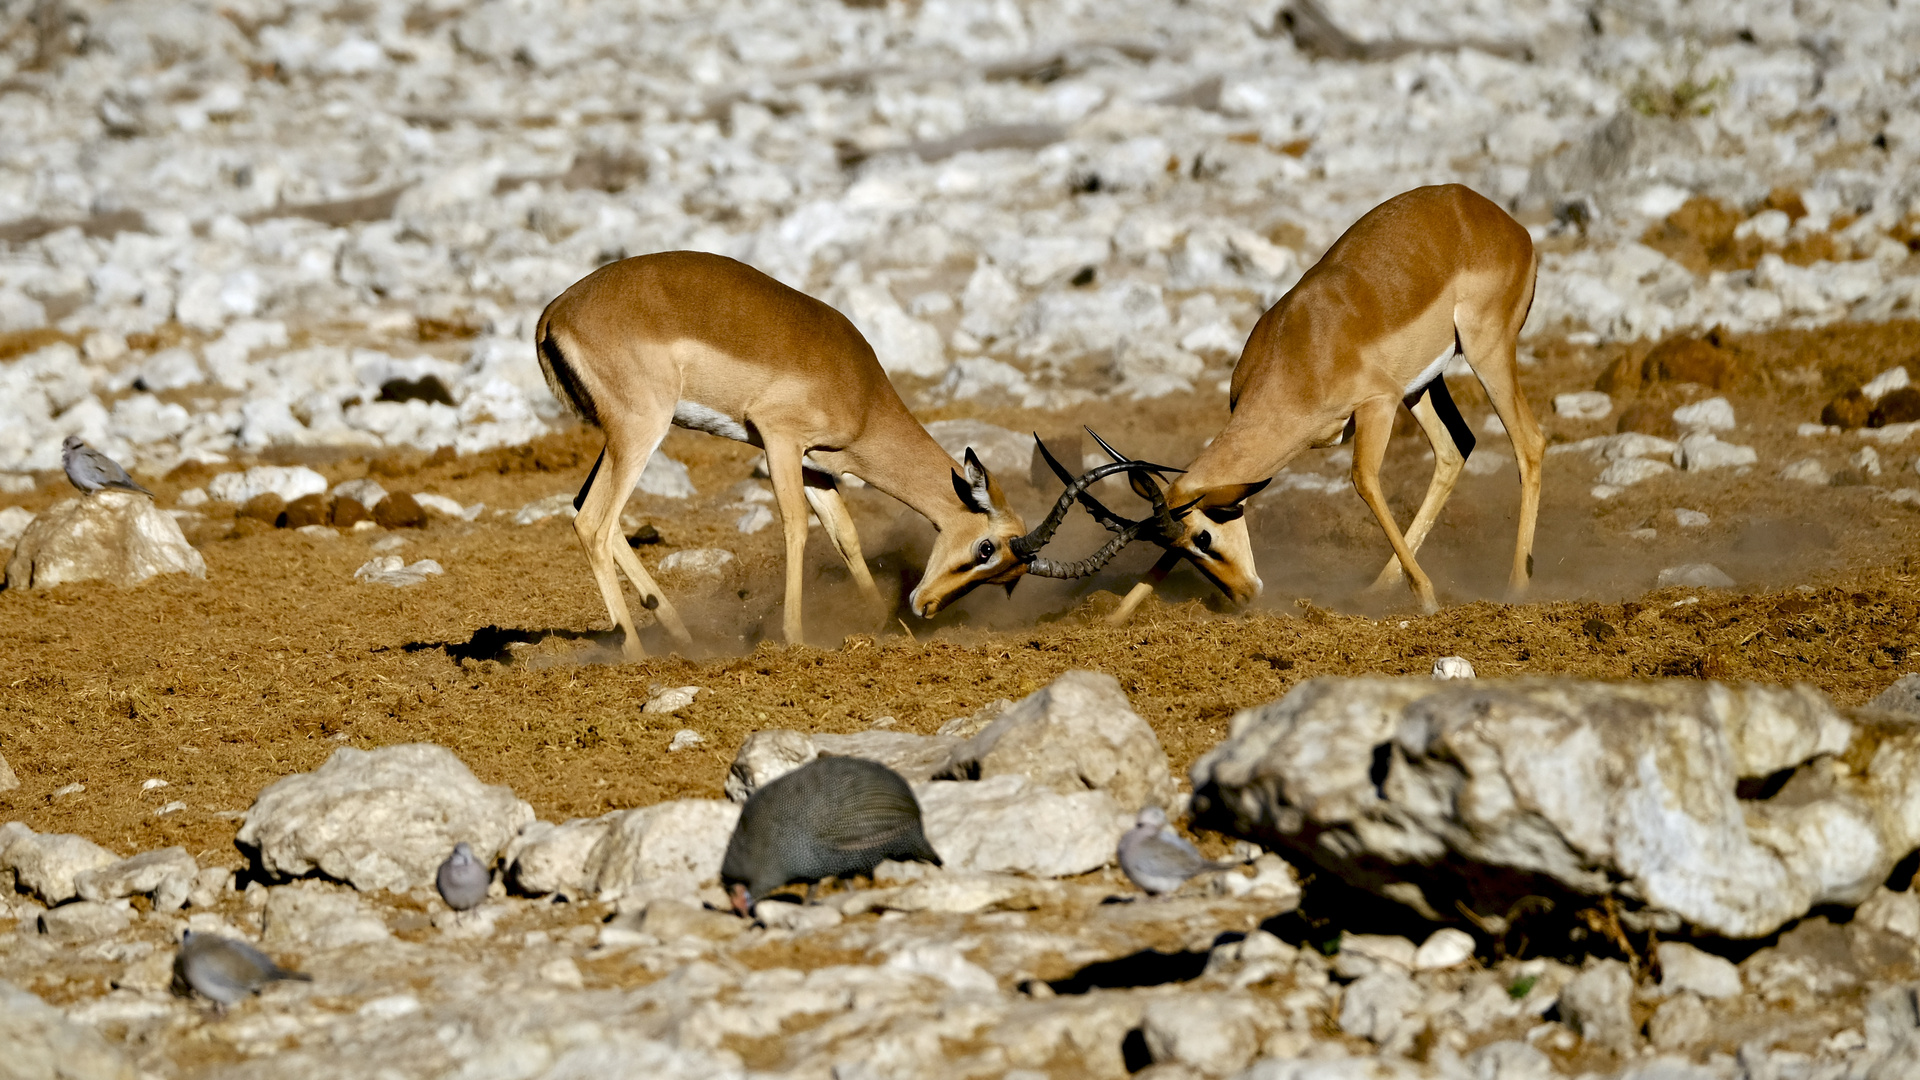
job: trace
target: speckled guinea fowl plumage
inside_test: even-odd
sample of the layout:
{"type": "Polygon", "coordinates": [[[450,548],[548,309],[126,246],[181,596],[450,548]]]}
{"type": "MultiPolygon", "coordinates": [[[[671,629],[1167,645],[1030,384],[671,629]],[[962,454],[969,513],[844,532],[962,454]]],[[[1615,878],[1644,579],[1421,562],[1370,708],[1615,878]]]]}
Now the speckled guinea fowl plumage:
{"type": "Polygon", "coordinates": [[[721,877],[730,890],[744,884],[748,904],[784,885],[869,873],[884,860],[942,862],[924,836],[919,805],[906,781],[887,766],[864,759],[831,757],[817,759],[764,785],[748,799],[727,849],[721,877]]]}

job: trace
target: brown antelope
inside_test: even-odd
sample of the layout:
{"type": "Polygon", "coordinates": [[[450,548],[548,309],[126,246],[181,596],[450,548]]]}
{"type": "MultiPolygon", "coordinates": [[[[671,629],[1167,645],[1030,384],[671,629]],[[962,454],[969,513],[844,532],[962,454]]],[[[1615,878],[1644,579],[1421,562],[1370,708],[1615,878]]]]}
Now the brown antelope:
{"type": "Polygon", "coordinates": [[[1155,517],[1141,523],[1119,518],[1083,494],[1083,502],[1112,529],[1129,529],[1164,546],[1165,554],[1110,618],[1122,621],[1183,558],[1237,602],[1246,604],[1261,592],[1244,515],[1244,502],[1304,450],[1353,438],[1352,482],[1386,534],[1394,554],[1372,586],[1380,589],[1404,574],[1424,610],[1437,609],[1433,585],[1414,558],[1460,475],[1474,441],[1440,374],[1456,351],[1463,353],[1509,433],[1518,461],[1523,498],[1509,587],[1522,592],[1530,578],[1545,442],[1516,382],[1516,344],[1533,299],[1537,261],[1528,232],[1495,204],[1460,184],[1419,188],[1392,198],[1361,217],[1256,324],[1232,375],[1229,423],[1162,496],[1146,467],[1132,476],[1134,488],[1155,502],[1155,517]],[[1392,518],[1378,477],[1397,408],[1408,404],[1435,452],[1435,470],[1424,499],[1405,535],[1392,518]]]}
{"type": "Polygon", "coordinates": [[[539,361],[554,395],[605,432],[607,442],[577,497],[574,527],[628,658],[644,656],[616,573],[619,567],[676,642],[689,643],[686,627],[619,532],[619,515],[644,466],[673,424],[742,441],[764,449],[786,542],[784,633],[789,643],[802,641],[802,574],[809,504],[870,604],[879,598],[835,477],[853,473],[926,517],[938,532],[925,574],[909,597],[909,610],[924,618],[981,583],[1013,586],[1024,573],[1068,578],[1091,574],[1139,531],[1121,536],[1084,561],[1062,565],[1037,555],[1078,493],[1100,476],[1139,466],[1104,467],[1071,484],[1045,522],[1030,533],[970,448],[963,469],[910,414],[862,336],[842,313],[737,261],[703,252],[670,252],[631,258],[603,266],[548,304],[535,329],[539,361]]]}

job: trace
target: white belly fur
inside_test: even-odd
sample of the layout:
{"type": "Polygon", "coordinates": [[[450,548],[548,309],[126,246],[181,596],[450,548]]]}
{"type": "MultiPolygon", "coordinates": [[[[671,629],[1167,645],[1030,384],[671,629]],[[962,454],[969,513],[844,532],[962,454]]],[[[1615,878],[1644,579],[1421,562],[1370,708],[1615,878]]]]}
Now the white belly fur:
{"type": "Polygon", "coordinates": [[[1450,344],[1441,354],[1407,385],[1402,397],[1411,396],[1431,383],[1434,379],[1438,378],[1448,362],[1456,353],[1455,347],[1450,344]]]}
{"type": "Polygon", "coordinates": [[[692,401],[682,400],[677,403],[672,420],[675,425],[692,430],[704,432],[741,442],[751,442],[750,434],[744,423],[722,412],[692,401]]]}

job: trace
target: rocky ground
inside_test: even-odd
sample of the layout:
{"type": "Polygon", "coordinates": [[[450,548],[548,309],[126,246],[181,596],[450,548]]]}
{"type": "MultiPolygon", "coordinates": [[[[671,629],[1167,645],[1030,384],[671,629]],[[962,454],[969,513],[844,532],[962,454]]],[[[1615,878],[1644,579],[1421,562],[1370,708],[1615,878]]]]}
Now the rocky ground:
{"type": "MultiPolygon", "coordinates": [[[[1888,1078],[1920,1074],[1920,903],[1913,888],[1912,690],[1889,690],[1919,650],[1920,213],[1915,11],[1855,4],[1007,4],[108,3],[0,0],[0,552],[12,551],[0,615],[0,1076],[918,1076],[1888,1078]],[[1188,461],[1226,419],[1225,380],[1250,325],[1360,212],[1401,189],[1463,181],[1512,209],[1543,253],[1521,379],[1551,441],[1532,596],[1503,602],[1516,499],[1512,456],[1469,370],[1448,372],[1480,447],[1422,557],[1447,607],[1420,617],[1406,595],[1362,593],[1387,553],[1334,448],[1297,460],[1248,510],[1267,595],[1237,614],[1183,570],[1124,628],[1101,619],[1152,558],[1130,551],[1097,577],[971,596],[929,623],[897,608],[929,545],[927,524],[870,489],[848,494],[888,608],[865,610],[826,544],[809,545],[806,644],[780,644],[780,530],[751,447],[675,431],[627,504],[626,531],[696,632],[683,656],[644,624],[651,660],[622,664],[567,518],[599,443],[547,394],[527,339],[544,302],[609,258],[677,247],[730,253],[847,311],[943,446],[975,448],[1031,521],[1058,487],[1032,460],[1032,431],[1078,459],[1086,423],[1145,458],[1188,461]],[[739,920],[713,882],[739,798],[812,754],[878,756],[914,781],[945,869],[889,864],[807,908],[778,898],[739,920]],[[173,947],[185,928],[246,937],[315,981],[276,984],[223,1015],[170,991],[173,947]],[[1232,869],[1150,902],[1112,865],[1116,837],[1152,801],[1232,869]],[[74,501],[57,465],[69,433],[111,452],[157,495],[74,501]],[[458,918],[430,891],[431,869],[461,839],[497,869],[493,899],[458,918]],[[987,752],[982,733],[1019,727],[1028,753],[987,752]],[[1478,669],[1472,684],[1428,681],[1449,655],[1478,669]]],[[[1431,458],[1407,423],[1384,477],[1403,520],[1424,491],[1431,458]]],[[[1076,550],[1100,535],[1075,519],[1058,542],[1076,550]]]]}

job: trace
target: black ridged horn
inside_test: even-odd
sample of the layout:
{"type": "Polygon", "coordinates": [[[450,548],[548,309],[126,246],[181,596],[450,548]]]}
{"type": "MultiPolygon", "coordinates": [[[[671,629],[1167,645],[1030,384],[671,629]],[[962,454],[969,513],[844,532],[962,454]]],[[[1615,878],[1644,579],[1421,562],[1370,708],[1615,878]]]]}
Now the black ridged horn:
{"type": "Polygon", "coordinates": [[[1074,579],[1086,577],[1096,573],[1124,548],[1135,539],[1139,531],[1139,525],[1119,531],[1107,544],[1082,560],[1064,563],[1038,556],[1027,558],[1027,572],[1032,575],[1051,578],[1074,579]]]}
{"type": "Polygon", "coordinates": [[[1009,549],[1024,562],[1031,563],[1036,555],[1050,540],[1072,505],[1092,483],[1116,473],[1136,470],[1141,467],[1139,463],[1128,461],[1117,461],[1091,470],[1069,483],[1046,518],[1025,536],[1016,537],[1009,541],[1009,549]]]}

